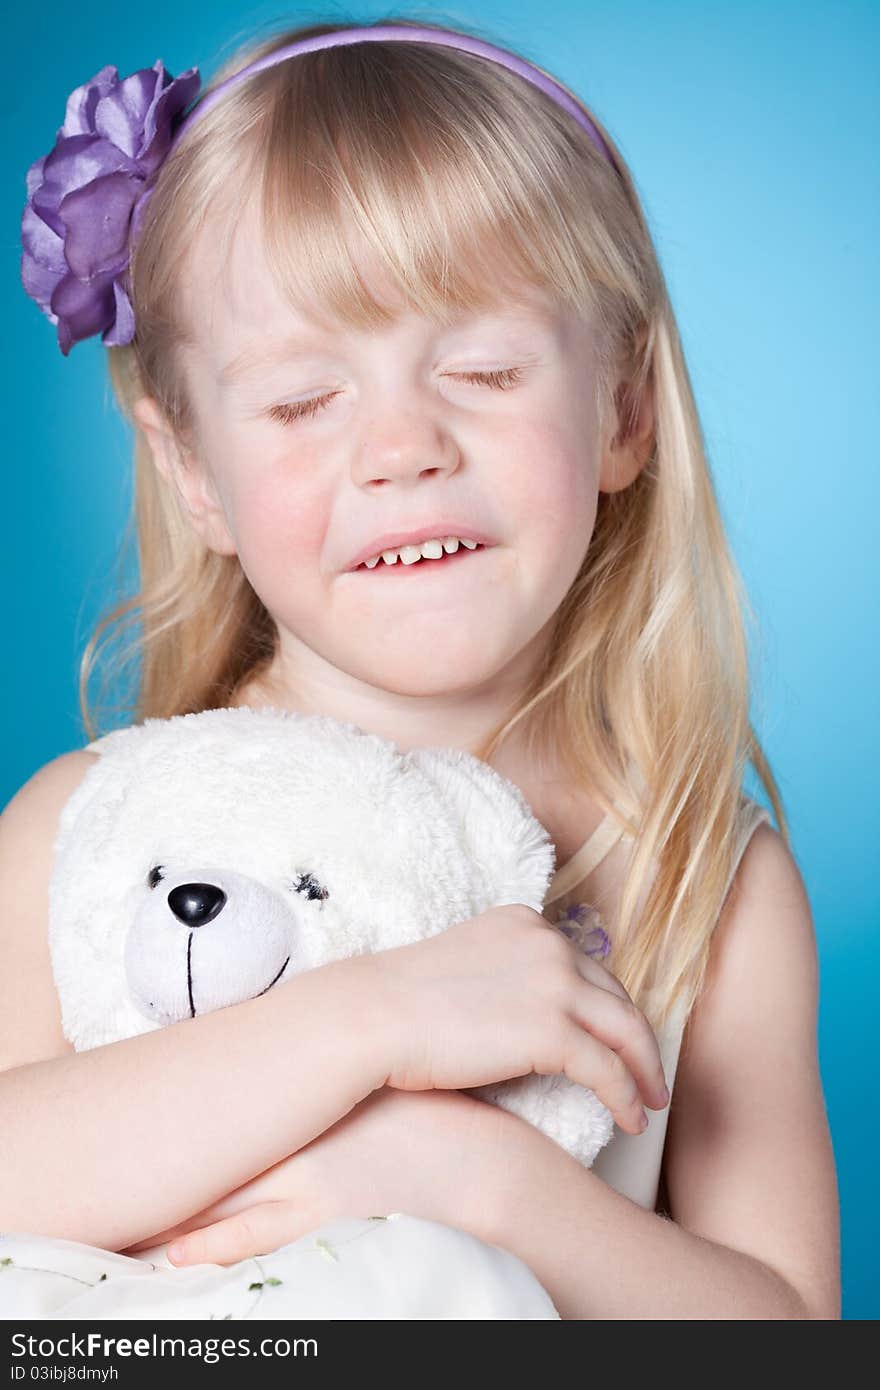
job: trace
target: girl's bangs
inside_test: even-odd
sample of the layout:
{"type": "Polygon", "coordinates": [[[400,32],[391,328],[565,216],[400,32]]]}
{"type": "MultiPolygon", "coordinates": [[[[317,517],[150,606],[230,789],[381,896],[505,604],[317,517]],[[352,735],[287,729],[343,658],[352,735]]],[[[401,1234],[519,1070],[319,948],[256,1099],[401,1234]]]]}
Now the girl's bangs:
{"type": "Polygon", "coordinates": [[[579,259],[572,236],[563,163],[536,130],[533,98],[521,94],[523,131],[512,122],[509,103],[486,101],[485,84],[507,86],[508,74],[481,74],[482,81],[449,81],[454,56],[425,54],[376,53],[375,43],[367,56],[345,48],[317,53],[291,67],[265,107],[266,119],[253,146],[268,264],[286,298],[298,310],[359,328],[379,328],[405,308],[445,323],[463,314],[483,312],[518,299],[529,286],[583,307],[588,276],[571,272],[579,259]],[[366,281],[375,277],[389,292],[374,292],[366,281]],[[394,68],[392,81],[381,81],[385,62],[394,68]]]}

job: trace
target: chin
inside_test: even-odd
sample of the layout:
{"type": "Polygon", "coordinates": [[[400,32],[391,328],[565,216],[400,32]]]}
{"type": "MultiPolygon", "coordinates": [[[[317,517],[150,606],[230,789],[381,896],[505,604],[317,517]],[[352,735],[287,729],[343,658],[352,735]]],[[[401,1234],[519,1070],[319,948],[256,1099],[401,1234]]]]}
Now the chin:
{"type": "Polygon", "coordinates": [[[444,677],[431,678],[423,673],[416,677],[410,673],[408,677],[378,674],[370,679],[370,683],[387,694],[415,698],[438,698],[473,693],[474,685],[480,682],[481,676],[471,679],[467,676],[451,679],[447,671],[444,677]]]}
{"type": "Polygon", "coordinates": [[[501,665],[487,664],[485,660],[465,662],[456,657],[455,653],[449,653],[442,660],[413,662],[411,654],[397,666],[392,664],[354,674],[376,688],[395,695],[419,698],[472,695],[481,684],[488,682],[502,669],[501,665]]]}

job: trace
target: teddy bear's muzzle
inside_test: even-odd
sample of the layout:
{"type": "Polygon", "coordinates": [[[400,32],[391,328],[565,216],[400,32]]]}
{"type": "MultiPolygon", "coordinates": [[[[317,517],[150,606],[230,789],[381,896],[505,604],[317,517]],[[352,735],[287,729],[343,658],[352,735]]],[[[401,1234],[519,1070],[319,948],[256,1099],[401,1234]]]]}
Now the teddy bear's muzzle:
{"type": "Polygon", "coordinates": [[[254,876],[205,864],[174,867],[165,863],[160,874],[150,875],[139,890],[139,902],[124,944],[124,963],[131,999],[140,1013],[159,1025],[174,1022],[261,995],[304,964],[299,915],[303,910],[302,901],[292,895],[289,899],[254,876]]]}

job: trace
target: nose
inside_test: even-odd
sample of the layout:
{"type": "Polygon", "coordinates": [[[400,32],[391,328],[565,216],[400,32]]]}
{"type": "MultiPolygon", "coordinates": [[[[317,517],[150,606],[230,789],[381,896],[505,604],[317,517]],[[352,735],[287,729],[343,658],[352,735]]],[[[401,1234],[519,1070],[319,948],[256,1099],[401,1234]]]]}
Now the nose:
{"type": "Polygon", "coordinates": [[[428,476],[450,474],[458,468],[459,450],[452,436],[427,414],[406,413],[396,410],[387,416],[385,424],[375,418],[368,437],[364,437],[353,468],[353,480],[360,485],[370,485],[395,480],[402,482],[419,480],[422,475],[428,476]]]}
{"type": "Polygon", "coordinates": [[[206,883],[187,883],[176,887],[168,893],[167,901],[176,918],[187,927],[193,928],[202,926],[213,920],[222,909],[226,901],[226,894],[215,885],[206,883]]]}

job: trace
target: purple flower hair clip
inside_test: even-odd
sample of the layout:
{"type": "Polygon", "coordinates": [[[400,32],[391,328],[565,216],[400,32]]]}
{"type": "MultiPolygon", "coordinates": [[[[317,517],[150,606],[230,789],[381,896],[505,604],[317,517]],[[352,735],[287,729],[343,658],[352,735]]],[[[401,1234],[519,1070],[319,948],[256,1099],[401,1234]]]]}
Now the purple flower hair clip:
{"type": "Polygon", "coordinates": [[[587,955],[603,958],[609,954],[611,947],[610,939],[601,925],[601,917],[597,910],[586,902],[570,905],[555,923],[565,936],[587,955]]]}
{"type": "Polygon", "coordinates": [[[201,82],[196,66],[173,79],[158,59],[152,68],[140,69],[120,81],[116,67],[108,65],[68,96],[65,118],[52,150],[32,164],[27,173],[27,201],[22,218],[21,284],[57,328],[60,349],[65,356],[75,343],[100,332],[104,343],[113,347],[130,342],[134,335],[134,315],[127,288],[131,232],[136,229],[137,205],[167,153],[183,109],[197,93],[201,82]]]}

